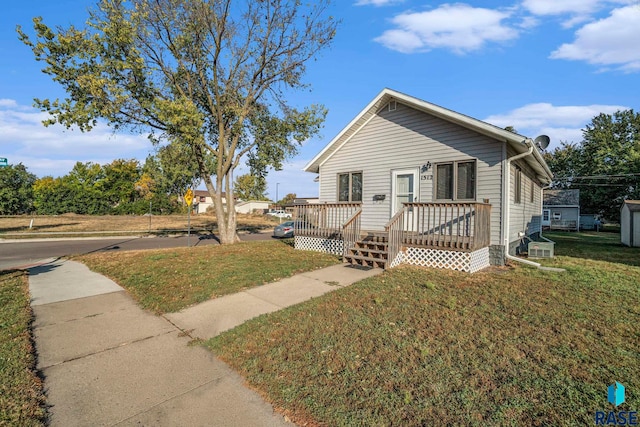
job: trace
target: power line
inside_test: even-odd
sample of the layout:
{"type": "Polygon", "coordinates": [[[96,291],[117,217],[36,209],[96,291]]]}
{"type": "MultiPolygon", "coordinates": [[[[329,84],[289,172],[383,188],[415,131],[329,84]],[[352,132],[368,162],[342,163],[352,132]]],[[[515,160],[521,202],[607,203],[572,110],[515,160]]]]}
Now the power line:
{"type": "Polygon", "coordinates": [[[627,174],[622,174],[602,175],[580,176],[558,177],[553,179],[557,181],[565,180],[588,179],[603,179],[622,178],[638,176],[640,177],[640,173],[631,173],[627,174]]]}

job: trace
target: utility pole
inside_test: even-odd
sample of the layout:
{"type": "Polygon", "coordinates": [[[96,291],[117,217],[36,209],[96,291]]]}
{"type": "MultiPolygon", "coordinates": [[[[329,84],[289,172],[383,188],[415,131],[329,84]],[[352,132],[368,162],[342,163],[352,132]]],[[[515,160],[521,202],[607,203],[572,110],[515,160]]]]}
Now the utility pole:
{"type": "Polygon", "coordinates": [[[275,202],[276,204],[276,208],[278,207],[278,203],[279,199],[278,194],[278,188],[280,184],[281,183],[276,183],[276,198],[275,202]]]}

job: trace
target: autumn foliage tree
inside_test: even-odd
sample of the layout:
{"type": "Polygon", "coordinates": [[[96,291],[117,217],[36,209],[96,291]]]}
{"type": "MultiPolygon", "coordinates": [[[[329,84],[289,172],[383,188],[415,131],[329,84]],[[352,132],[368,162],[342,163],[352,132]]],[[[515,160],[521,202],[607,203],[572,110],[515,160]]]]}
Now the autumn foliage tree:
{"type": "Polygon", "coordinates": [[[245,174],[237,177],[234,183],[235,196],[239,199],[244,201],[251,200],[268,200],[265,194],[266,192],[266,181],[260,176],[249,174],[245,174]]]}
{"type": "Polygon", "coordinates": [[[295,0],[102,0],[91,13],[86,28],[50,28],[39,18],[34,19],[35,40],[18,28],[19,37],[34,51],[36,59],[46,64],[43,70],[64,88],[68,97],[63,100],[35,99],[36,105],[53,116],[46,123],[59,123],[88,131],[102,118],[115,128],[148,132],[154,141],[168,141],[188,147],[192,152],[209,193],[213,196],[221,243],[231,243],[237,241],[232,178],[234,169],[246,158],[253,173],[262,174],[270,167],[280,168],[284,160],[295,153],[297,145],[318,131],[326,113],[322,106],[314,105],[298,109],[289,103],[286,94],[306,86],[302,80],[307,62],[330,43],[335,33],[336,21],[326,15],[330,0],[303,2],[295,0]],[[222,193],[227,193],[227,208],[223,204],[222,193]],[[206,162],[213,158],[212,167],[206,162]]]}

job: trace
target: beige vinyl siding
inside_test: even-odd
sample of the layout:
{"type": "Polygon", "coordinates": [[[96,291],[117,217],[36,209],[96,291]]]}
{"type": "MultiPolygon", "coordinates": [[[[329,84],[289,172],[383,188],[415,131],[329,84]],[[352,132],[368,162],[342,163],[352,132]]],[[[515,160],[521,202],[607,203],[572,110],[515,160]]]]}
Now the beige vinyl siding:
{"type": "Polygon", "coordinates": [[[419,169],[429,161],[432,166],[427,174],[420,173],[418,184],[419,202],[434,202],[433,179],[421,179],[427,176],[434,177],[435,165],[440,162],[467,160],[476,160],[476,202],[488,198],[492,206],[492,244],[500,244],[500,222],[501,168],[503,143],[398,103],[396,111],[387,111],[386,105],[349,140],[320,166],[320,202],[337,202],[337,177],[339,173],[363,171],[362,229],[367,230],[382,230],[391,217],[392,175],[393,170],[419,169]],[[374,202],[372,197],[379,194],[385,195],[385,201],[374,202]]]}
{"type": "MultiPolygon", "coordinates": [[[[521,159],[511,163],[510,171],[509,212],[509,243],[520,241],[519,233],[524,232],[527,236],[541,231],[542,217],[542,196],[541,185],[535,178],[534,172],[521,159]],[[521,191],[521,202],[518,204],[514,203],[515,193],[515,176],[517,166],[522,170],[521,191]],[[531,184],[533,181],[533,202],[531,202],[531,184]]],[[[510,157],[516,155],[515,151],[507,150],[510,157]]]]}

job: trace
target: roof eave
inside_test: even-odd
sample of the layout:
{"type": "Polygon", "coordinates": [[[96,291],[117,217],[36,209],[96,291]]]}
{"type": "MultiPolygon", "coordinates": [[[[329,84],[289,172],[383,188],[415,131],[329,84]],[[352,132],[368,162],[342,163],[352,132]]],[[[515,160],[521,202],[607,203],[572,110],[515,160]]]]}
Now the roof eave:
{"type": "MultiPolygon", "coordinates": [[[[519,154],[528,151],[529,147],[534,142],[525,136],[512,132],[445,108],[385,87],[347,126],[345,126],[335,138],[302,169],[307,172],[319,173],[319,168],[333,152],[341,146],[341,139],[368,114],[374,114],[376,110],[388,100],[392,98],[424,112],[475,131],[496,140],[508,142],[519,154]]],[[[534,167],[542,179],[550,183],[553,175],[538,150],[534,146],[533,155],[535,160],[534,167]]],[[[353,135],[358,131],[354,130],[353,135]]]]}

